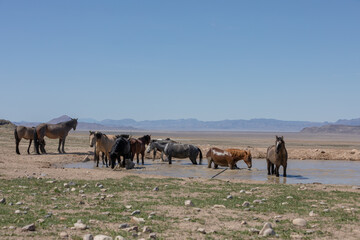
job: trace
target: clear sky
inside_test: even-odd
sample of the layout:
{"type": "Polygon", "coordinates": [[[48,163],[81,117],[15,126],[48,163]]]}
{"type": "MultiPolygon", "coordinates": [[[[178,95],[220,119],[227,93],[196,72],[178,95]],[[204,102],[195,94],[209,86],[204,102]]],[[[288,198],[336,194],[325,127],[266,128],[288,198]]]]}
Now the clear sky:
{"type": "Polygon", "coordinates": [[[360,0],[272,1],[229,1],[194,0],[184,1],[138,1],[134,0],[124,1],[24,1],[0,0],[0,117],[14,121],[46,121],[64,114],[77,118],[112,119],[132,118],[136,120],[195,118],[202,120],[269,118],[284,120],[332,121],[360,117],[360,0]]]}

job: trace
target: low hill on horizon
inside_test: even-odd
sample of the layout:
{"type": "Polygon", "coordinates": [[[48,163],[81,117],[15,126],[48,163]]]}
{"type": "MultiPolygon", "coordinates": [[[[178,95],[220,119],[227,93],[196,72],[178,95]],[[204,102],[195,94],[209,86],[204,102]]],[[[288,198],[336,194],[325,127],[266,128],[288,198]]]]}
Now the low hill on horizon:
{"type": "Polygon", "coordinates": [[[311,133],[318,134],[316,133],[329,134],[360,134],[360,126],[341,125],[333,124],[328,124],[330,125],[326,125],[319,127],[308,127],[301,130],[301,133],[311,133]]]}

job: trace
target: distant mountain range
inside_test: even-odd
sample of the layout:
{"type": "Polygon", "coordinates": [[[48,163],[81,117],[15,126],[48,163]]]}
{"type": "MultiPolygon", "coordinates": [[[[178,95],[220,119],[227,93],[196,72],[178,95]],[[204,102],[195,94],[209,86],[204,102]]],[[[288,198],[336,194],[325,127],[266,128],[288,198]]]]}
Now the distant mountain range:
{"type": "MultiPolygon", "coordinates": [[[[185,131],[215,131],[219,130],[228,131],[266,131],[289,132],[298,132],[307,129],[303,132],[314,132],[321,131],[325,126],[334,125],[341,125],[360,126],[360,118],[348,120],[339,120],[335,123],[323,122],[295,121],[285,121],[273,119],[262,119],[240,120],[205,121],[200,121],[196,119],[159,120],[136,121],[132,119],[123,119],[119,120],[107,119],[100,121],[89,118],[80,118],[78,121],[78,125],[77,129],[82,130],[135,130],[139,129],[148,130],[162,130],[185,131]]],[[[51,120],[47,123],[56,123],[66,121],[70,119],[70,117],[66,115],[51,120]]],[[[18,122],[17,125],[34,126],[38,125],[40,123],[26,122],[18,122]]]]}
{"type": "Polygon", "coordinates": [[[300,131],[303,133],[318,133],[337,134],[360,134],[360,126],[343,125],[339,125],[332,124],[328,125],[327,125],[319,127],[307,127],[300,131]]]}

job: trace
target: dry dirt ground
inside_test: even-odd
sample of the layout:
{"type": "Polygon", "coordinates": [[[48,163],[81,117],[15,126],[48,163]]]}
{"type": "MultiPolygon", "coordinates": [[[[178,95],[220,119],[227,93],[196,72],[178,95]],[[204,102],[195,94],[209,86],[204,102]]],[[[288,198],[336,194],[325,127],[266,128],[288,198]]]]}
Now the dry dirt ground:
{"type": "MultiPolygon", "coordinates": [[[[92,158],[93,150],[89,146],[88,132],[70,132],[65,145],[66,154],[57,154],[57,140],[46,139],[47,143],[46,147],[48,154],[42,155],[35,155],[32,147],[30,156],[26,152],[28,141],[23,139],[20,145],[21,156],[15,153],[15,142],[12,129],[0,128],[0,178],[5,179],[21,178],[30,176],[61,180],[92,180],[121,179],[127,176],[132,176],[131,171],[112,171],[108,169],[66,169],[61,166],[68,163],[81,162],[87,157],[92,158]]],[[[360,136],[350,136],[328,135],[322,136],[293,133],[283,133],[290,159],[352,160],[356,161],[360,160],[360,136]]],[[[252,150],[253,158],[264,158],[267,147],[275,142],[275,133],[200,132],[157,132],[152,134],[152,139],[169,137],[180,142],[194,144],[200,147],[204,153],[211,147],[215,146],[220,148],[235,147],[252,150]]],[[[342,229],[336,229],[331,226],[324,230],[330,234],[331,238],[338,239],[360,239],[360,233],[357,222],[344,225],[342,229]]],[[[182,222],[178,225],[179,231],[167,236],[174,239],[205,239],[204,235],[182,235],[182,229],[194,228],[193,223],[182,222]]],[[[308,190],[330,191],[359,192],[350,186],[327,185],[308,185],[308,190]]],[[[214,215],[221,215],[225,217],[236,215],[232,210],[209,209],[200,212],[198,218],[211,219],[214,215]]],[[[171,216],[177,215],[180,219],[189,215],[182,212],[182,208],[165,207],[160,210],[171,216]]],[[[256,214],[247,219],[249,225],[258,218],[265,220],[274,219],[275,216],[261,216],[256,214]]],[[[207,179],[184,179],[182,184],[193,183],[206,183],[207,179]]],[[[221,231],[221,222],[214,219],[213,224],[208,230],[221,231]]],[[[257,184],[256,182],[249,180],[230,180],[244,184],[257,184]]],[[[226,228],[237,230],[239,225],[235,222],[231,222],[226,228]]],[[[142,136],[146,132],[131,132],[132,136],[142,136]]],[[[165,177],[145,175],[140,177],[161,179],[165,177]]],[[[314,237],[305,236],[305,238],[317,239],[324,238],[320,236],[314,237]]],[[[296,216],[284,215],[283,218],[291,219],[296,216]]],[[[181,196],[182,192],[177,192],[173,197],[181,196]]],[[[302,238],[298,234],[290,238],[302,238]]],[[[191,196],[196,197],[196,193],[191,193],[191,196]]],[[[235,196],[239,193],[231,193],[235,196]]]]}

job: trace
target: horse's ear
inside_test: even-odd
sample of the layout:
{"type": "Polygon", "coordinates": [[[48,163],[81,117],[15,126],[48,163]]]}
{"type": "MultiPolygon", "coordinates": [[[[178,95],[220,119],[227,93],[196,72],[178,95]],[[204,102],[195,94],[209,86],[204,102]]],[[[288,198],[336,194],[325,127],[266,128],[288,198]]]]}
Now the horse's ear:
{"type": "Polygon", "coordinates": [[[276,139],[278,139],[278,136],[276,134],[276,139]]]}
{"type": "Polygon", "coordinates": [[[284,137],[282,135],[281,139],[284,140],[284,137]]]}

